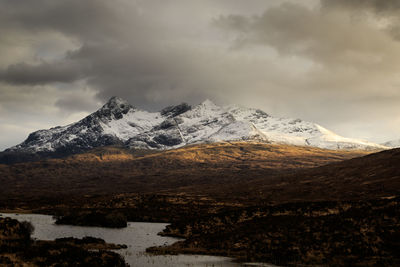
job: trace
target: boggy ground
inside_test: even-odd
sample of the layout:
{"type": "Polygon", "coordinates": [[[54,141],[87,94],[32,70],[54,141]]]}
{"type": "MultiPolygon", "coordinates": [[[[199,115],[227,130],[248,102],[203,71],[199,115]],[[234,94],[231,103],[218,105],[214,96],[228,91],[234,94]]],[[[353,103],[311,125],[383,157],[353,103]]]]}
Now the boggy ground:
{"type": "Polygon", "coordinates": [[[169,246],[148,248],[148,252],[159,254],[175,254],[180,253],[211,254],[235,257],[242,261],[256,261],[267,262],[279,265],[296,265],[301,264],[339,266],[400,266],[400,257],[398,253],[400,246],[400,197],[395,198],[361,201],[298,203],[291,203],[269,206],[246,207],[242,208],[222,210],[216,214],[176,222],[167,227],[161,234],[170,236],[181,237],[187,239],[169,246]]]}
{"type": "Polygon", "coordinates": [[[41,210],[42,213],[77,214],[98,213],[108,214],[115,213],[124,214],[129,221],[172,222],[161,234],[186,239],[171,246],[149,248],[148,252],[158,254],[169,254],[188,253],[230,256],[242,261],[259,261],[273,263],[279,265],[294,265],[299,264],[349,266],[400,266],[400,258],[397,252],[400,248],[400,196],[393,196],[359,200],[339,201],[305,201],[268,204],[263,202],[224,201],[205,196],[181,195],[149,195],[124,194],[116,196],[101,196],[84,199],[86,204],[79,208],[80,201],[66,205],[61,209],[52,210],[50,206],[41,210]]]}
{"type": "Polygon", "coordinates": [[[0,173],[3,193],[0,197],[0,211],[23,211],[56,215],[70,219],[68,223],[90,224],[90,220],[98,215],[121,214],[131,221],[169,222],[173,224],[162,234],[183,237],[187,240],[168,247],[148,249],[154,253],[201,253],[233,256],[240,260],[263,261],[285,265],[298,264],[347,265],[400,265],[396,251],[400,251],[399,241],[400,150],[392,150],[344,161],[340,160],[354,157],[356,152],[327,151],[309,148],[255,144],[228,143],[189,147],[163,153],[159,152],[136,156],[113,148],[76,156],[66,159],[2,166],[0,173]]]}
{"type": "Polygon", "coordinates": [[[68,198],[29,198],[29,200],[16,198],[11,201],[3,202],[0,206],[0,210],[4,212],[34,213],[54,215],[59,224],[68,224],[86,226],[118,227],[113,223],[119,224],[128,221],[159,222],[175,222],[183,219],[195,218],[200,214],[214,214],[223,209],[239,207],[249,204],[241,203],[235,201],[219,200],[202,195],[180,194],[165,193],[163,194],[141,194],[131,193],[129,194],[85,196],[72,196],[68,198]]]}
{"type": "Polygon", "coordinates": [[[109,251],[111,249],[118,249],[126,247],[122,245],[107,244],[102,239],[87,237],[82,239],[68,238],[57,239],[54,241],[48,241],[32,240],[30,236],[33,230],[32,225],[26,222],[22,222],[9,218],[0,218],[0,265],[3,266],[127,266],[124,260],[119,254],[109,251]]]}

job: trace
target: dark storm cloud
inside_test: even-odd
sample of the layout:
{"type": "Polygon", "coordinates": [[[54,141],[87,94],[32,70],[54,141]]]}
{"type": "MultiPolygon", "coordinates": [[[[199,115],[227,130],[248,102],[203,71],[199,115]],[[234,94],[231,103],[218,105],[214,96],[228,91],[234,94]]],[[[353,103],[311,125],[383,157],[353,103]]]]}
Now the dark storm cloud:
{"type": "Polygon", "coordinates": [[[165,45],[170,41],[183,36],[168,32],[168,25],[158,25],[152,22],[157,20],[156,15],[150,12],[142,14],[134,1],[118,1],[114,3],[110,1],[55,1],[41,0],[36,2],[1,1],[2,7],[0,15],[3,28],[14,27],[16,31],[32,32],[57,32],[71,37],[82,46],[74,51],[68,51],[63,58],[52,62],[40,62],[35,64],[19,63],[8,66],[4,71],[0,72],[0,79],[4,82],[15,84],[44,84],[58,82],[67,83],[82,79],[86,79],[90,85],[96,89],[100,98],[104,101],[112,95],[118,95],[151,108],[153,104],[158,107],[168,103],[170,99],[161,96],[160,92],[165,91],[172,98],[182,94],[183,100],[190,101],[202,94],[196,91],[202,84],[195,85],[194,93],[182,92],[184,86],[194,87],[186,81],[186,77],[193,77],[192,71],[201,66],[196,66],[196,62],[204,60],[196,57],[196,48],[182,47],[178,44],[165,45]],[[156,98],[158,102],[166,102],[154,104],[156,98]]]}
{"type": "Polygon", "coordinates": [[[35,65],[24,63],[20,63],[8,66],[6,70],[0,74],[0,79],[6,82],[11,84],[34,85],[41,84],[45,84],[53,82],[72,82],[86,75],[81,70],[82,66],[78,65],[71,62],[63,61],[59,63],[51,63],[43,62],[39,65],[35,65]]]}
{"type": "Polygon", "coordinates": [[[209,98],[221,102],[230,102],[254,106],[279,116],[298,117],[317,122],[341,134],[357,137],[370,130],[372,137],[381,127],[393,132],[394,126],[376,127],[369,120],[383,120],[388,126],[391,118],[400,117],[400,113],[392,99],[398,99],[400,55],[398,1],[306,0],[264,1],[205,0],[199,1],[175,0],[34,0],[0,0],[0,112],[7,112],[2,118],[8,117],[14,108],[16,115],[26,103],[37,102],[33,107],[41,106],[46,113],[41,120],[40,128],[49,126],[48,117],[57,124],[68,123],[79,114],[93,111],[111,96],[117,95],[140,107],[154,110],[184,101],[195,104],[209,98]],[[66,119],[70,114],[74,115],[70,120],[66,119]]]}
{"type": "Polygon", "coordinates": [[[361,9],[369,9],[375,12],[380,13],[385,13],[389,12],[390,13],[399,11],[400,7],[400,2],[397,0],[340,0],[322,0],[322,6],[329,8],[336,8],[353,9],[358,11],[361,9]]]}
{"type": "Polygon", "coordinates": [[[54,31],[58,31],[81,39],[100,41],[106,39],[111,39],[129,32],[127,26],[130,25],[126,22],[130,15],[134,18],[136,10],[129,5],[129,9],[124,11],[123,7],[112,1],[84,0],[86,1],[72,0],[54,1],[50,0],[26,1],[1,0],[0,18],[1,28],[5,28],[10,27],[24,31],[40,32],[45,30],[54,31]]]}

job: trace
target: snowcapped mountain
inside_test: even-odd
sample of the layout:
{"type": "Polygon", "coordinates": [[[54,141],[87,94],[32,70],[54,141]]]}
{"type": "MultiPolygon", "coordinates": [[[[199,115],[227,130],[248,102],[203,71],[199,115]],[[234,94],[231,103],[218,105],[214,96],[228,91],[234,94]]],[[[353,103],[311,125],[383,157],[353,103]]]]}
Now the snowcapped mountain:
{"type": "Polygon", "coordinates": [[[381,145],[391,148],[400,148],[400,139],[396,139],[398,140],[392,140],[384,143],[381,145]]]}
{"type": "Polygon", "coordinates": [[[328,130],[317,124],[296,119],[279,118],[271,116],[258,109],[235,106],[219,107],[209,100],[192,107],[185,103],[175,106],[170,106],[158,112],[149,112],[134,107],[124,100],[113,96],[102,108],[81,120],[70,125],[37,131],[30,134],[24,142],[8,149],[4,152],[47,153],[55,152],[59,154],[67,154],[76,153],[96,147],[110,145],[124,145],[132,148],[149,149],[170,149],[192,144],[226,141],[255,141],[317,147],[331,149],[386,149],[388,147],[364,141],[342,137],[328,130]]]}
{"type": "Polygon", "coordinates": [[[330,149],[365,149],[369,150],[380,149],[387,149],[387,147],[367,141],[343,137],[338,135],[315,123],[305,121],[298,119],[293,119],[273,117],[262,111],[257,109],[234,106],[229,106],[227,109],[229,113],[233,114],[236,120],[243,121],[249,121],[261,132],[267,137],[268,141],[275,143],[280,143],[303,146],[309,146],[330,149]]]}

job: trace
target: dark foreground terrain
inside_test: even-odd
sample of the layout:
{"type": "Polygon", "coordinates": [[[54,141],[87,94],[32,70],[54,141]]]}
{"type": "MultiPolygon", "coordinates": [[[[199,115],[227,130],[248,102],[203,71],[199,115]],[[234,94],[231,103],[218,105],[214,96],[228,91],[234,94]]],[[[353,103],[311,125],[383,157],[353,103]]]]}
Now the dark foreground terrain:
{"type": "Polygon", "coordinates": [[[32,240],[30,236],[33,230],[32,225],[26,222],[20,222],[16,220],[8,218],[0,218],[0,266],[127,266],[124,260],[119,254],[109,251],[111,249],[119,249],[124,247],[120,245],[108,244],[101,239],[88,237],[82,239],[68,238],[57,239],[54,241],[48,241],[32,240]]]}
{"type": "Polygon", "coordinates": [[[248,207],[222,211],[214,215],[202,216],[185,222],[179,221],[167,227],[162,234],[186,238],[187,239],[166,247],[152,247],[146,251],[154,253],[188,253],[213,254],[234,257],[244,261],[268,262],[279,265],[294,265],[298,264],[319,265],[356,266],[400,266],[400,258],[398,254],[400,247],[400,198],[394,198],[356,202],[335,202],[293,203],[271,206],[248,207]]]}
{"type": "Polygon", "coordinates": [[[217,200],[202,196],[175,195],[139,195],[134,194],[115,197],[103,196],[86,200],[86,207],[82,208],[72,203],[63,205],[61,209],[52,209],[50,204],[42,213],[55,214],[68,214],[69,218],[76,218],[80,220],[89,214],[123,214],[131,221],[173,222],[160,234],[187,239],[171,246],[148,248],[148,252],[156,254],[209,254],[233,257],[241,261],[257,261],[273,263],[279,265],[296,265],[300,264],[340,266],[400,266],[400,258],[398,254],[400,247],[400,196],[385,197],[366,200],[299,202],[292,202],[276,204],[254,203],[243,203],[217,200]]]}
{"type": "Polygon", "coordinates": [[[100,225],[114,227],[127,221],[171,222],[171,225],[161,234],[186,238],[186,240],[167,247],[148,248],[151,253],[192,253],[226,255],[245,261],[262,261],[283,265],[310,264],[315,265],[360,266],[399,266],[400,214],[399,208],[400,190],[400,149],[395,149],[367,155],[357,152],[331,151],[298,147],[257,144],[228,143],[186,147],[173,151],[137,154],[114,148],[94,151],[69,158],[29,163],[5,165],[0,168],[0,181],[4,181],[0,201],[0,211],[31,212],[56,215],[60,223],[83,225],[100,225]]]}

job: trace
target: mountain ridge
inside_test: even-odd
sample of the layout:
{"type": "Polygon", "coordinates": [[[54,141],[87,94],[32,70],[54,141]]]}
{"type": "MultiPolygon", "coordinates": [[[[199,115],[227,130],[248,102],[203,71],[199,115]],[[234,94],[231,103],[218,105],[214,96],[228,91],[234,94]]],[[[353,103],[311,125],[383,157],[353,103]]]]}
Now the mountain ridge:
{"type": "Polygon", "coordinates": [[[230,141],[252,141],[316,147],[327,149],[346,149],[381,150],[389,147],[365,141],[342,137],[315,123],[294,119],[274,117],[259,109],[248,108],[235,105],[220,107],[208,99],[193,107],[185,103],[167,107],[158,112],[149,112],[133,106],[125,100],[114,96],[98,110],[77,122],[64,126],[60,126],[31,133],[25,141],[4,151],[0,157],[0,162],[11,161],[12,155],[20,154],[43,155],[68,155],[83,152],[96,147],[114,145],[123,145],[130,148],[139,149],[152,149],[163,150],[176,148],[191,144],[197,144],[230,141]]]}
{"type": "Polygon", "coordinates": [[[400,139],[394,139],[396,140],[391,140],[381,144],[381,145],[386,146],[392,148],[400,148],[400,139]]]}

